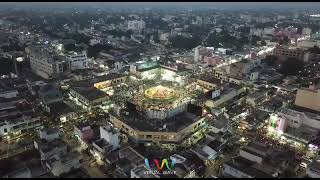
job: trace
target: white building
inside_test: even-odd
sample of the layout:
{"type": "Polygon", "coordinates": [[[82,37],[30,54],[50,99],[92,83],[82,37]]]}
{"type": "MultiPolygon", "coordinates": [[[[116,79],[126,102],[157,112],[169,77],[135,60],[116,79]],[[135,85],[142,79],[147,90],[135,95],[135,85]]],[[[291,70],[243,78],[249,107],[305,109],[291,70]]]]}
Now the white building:
{"type": "Polygon", "coordinates": [[[306,112],[302,112],[291,109],[281,109],[277,114],[281,116],[286,119],[287,119],[288,126],[294,128],[298,128],[303,125],[310,127],[317,128],[315,129],[320,129],[320,116],[312,113],[306,112]]]}
{"type": "Polygon", "coordinates": [[[312,30],[309,28],[303,28],[302,31],[302,35],[309,35],[307,36],[311,35],[312,30]]]}
{"type": "Polygon", "coordinates": [[[95,46],[93,45],[101,43],[101,39],[97,38],[93,38],[95,39],[90,39],[90,44],[89,42],[90,46],[95,46]]]}
{"type": "Polygon", "coordinates": [[[259,76],[259,72],[252,72],[250,75],[250,80],[253,81],[258,80],[259,76]]]}
{"type": "Polygon", "coordinates": [[[89,65],[86,51],[83,51],[79,53],[75,52],[72,51],[67,54],[66,59],[70,69],[73,70],[81,69],[85,69],[89,68],[89,65]]]}
{"type": "Polygon", "coordinates": [[[141,30],[145,28],[146,26],[145,22],[143,20],[137,21],[139,20],[135,20],[133,21],[129,21],[128,24],[128,28],[126,29],[131,30],[141,30]]]}
{"type": "Polygon", "coordinates": [[[68,156],[64,156],[60,157],[61,156],[56,156],[51,159],[47,161],[46,160],[46,165],[50,172],[55,176],[60,176],[61,174],[70,172],[71,170],[80,168],[80,164],[81,165],[78,157],[74,157],[69,155],[68,156]]]}
{"type": "Polygon", "coordinates": [[[262,36],[263,30],[258,28],[259,29],[255,28],[251,28],[250,31],[250,35],[251,35],[260,36],[258,37],[262,36]]]}
{"type": "Polygon", "coordinates": [[[263,34],[266,35],[273,35],[275,31],[275,29],[273,28],[264,28],[263,30],[263,34]]]}
{"type": "Polygon", "coordinates": [[[55,128],[50,128],[48,129],[42,129],[39,131],[39,135],[40,139],[44,139],[49,142],[50,142],[56,139],[59,139],[60,134],[59,129],[55,128]]]}
{"type": "Polygon", "coordinates": [[[239,16],[241,17],[240,18],[246,21],[247,22],[251,22],[252,18],[251,15],[243,14],[239,16]]]}
{"type": "Polygon", "coordinates": [[[31,47],[29,56],[30,58],[30,65],[32,72],[45,79],[52,79],[63,72],[64,71],[63,66],[63,61],[64,61],[60,56],[56,56],[53,49],[51,45],[43,45],[41,46],[31,47]]]}
{"type": "Polygon", "coordinates": [[[161,41],[168,41],[169,39],[170,33],[161,33],[159,39],[161,41]]]}
{"type": "Polygon", "coordinates": [[[100,128],[100,135],[101,139],[104,139],[113,146],[113,150],[118,148],[120,145],[119,146],[120,141],[119,136],[120,134],[118,130],[114,128],[109,124],[108,125],[101,127],[100,128]]]}
{"type": "Polygon", "coordinates": [[[201,46],[197,46],[194,50],[194,62],[198,62],[200,59],[200,51],[199,53],[201,46]]]}

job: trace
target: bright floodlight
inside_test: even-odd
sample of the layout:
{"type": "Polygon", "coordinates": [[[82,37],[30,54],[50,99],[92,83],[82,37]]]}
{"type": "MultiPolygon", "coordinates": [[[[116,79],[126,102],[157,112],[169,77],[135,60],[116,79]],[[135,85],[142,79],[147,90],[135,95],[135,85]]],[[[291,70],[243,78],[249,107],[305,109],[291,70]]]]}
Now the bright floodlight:
{"type": "Polygon", "coordinates": [[[149,98],[149,99],[158,100],[166,100],[174,98],[175,95],[175,91],[169,88],[159,85],[160,86],[152,87],[150,88],[145,91],[145,96],[149,98]]]}

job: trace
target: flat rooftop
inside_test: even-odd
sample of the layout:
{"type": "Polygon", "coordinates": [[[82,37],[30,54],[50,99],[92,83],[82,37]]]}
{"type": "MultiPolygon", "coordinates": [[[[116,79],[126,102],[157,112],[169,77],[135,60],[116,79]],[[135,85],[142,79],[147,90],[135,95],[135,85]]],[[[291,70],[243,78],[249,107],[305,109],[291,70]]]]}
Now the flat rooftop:
{"type": "Polygon", "coordinates": [[[320,171],[320,161],[318,160],[314,160],[310,165],[310,170],[313,171],[317,172],[318,174],[320,171]]]}
{"type": "Polygon", "coordinates": [[[258,178],[263,178],[272,177],[272,176],[254,168],[255,167],[252,167],[255,163],[240,156],[239,156],[235,158],[234,159],[229,161],[224,164],[226,164],[245,173],[251,176],[258,178]]]}
{"type": "Polygon", "coordinates": [[[52,134],[59,133],[59,129],[57,128],[44,128],[46,129],[41,129],[41,132],[47,132],[45,133],[49,135],[52,134]]]}
{"type": "Polygon", "coordinates": [[[260,152],[267,152],[268,150],[268,146],[264,144],[257,142],[250,142],[245,148],[244,146],[244,150],[248,150],[252,149],[257,150],[260,152]]]}
{"type": "Polygon", "coordinates": [[[54,103],[49,105],[50,109],[51,114],[52,113],[65,114],[72,112],[73,112],[72,108],[68,106],[68,105],[63,102],[56,102],[58,103],[54,103]]]}
{"type": "Polygon", "coordinates": [[[100,82],[110,80],[119,78],[127,76],[127,75],[115,73],[111,73],[109,74],[97,77],[92,81],[96,82],[100,82]]]}
{"type": "Polygon", "coordinates": [[[119,153],[119,157],[122,159],[126,159],[130,161],[131,163],[135,163],[135,164],[139,165],[144,162],[144,157],[133,149],[134,148],[129,147],[125,147],[127,148],[120,149],[119,153]]]}
{"type": "Polygon", "coordinates": [[[223,82],[222,84],[220,79],[213,78],[215,77],[207,76],[202,76],[198,79],[200,80],[211,83],[217,85],[223,85],[223,82]]]}
{"type": "Polygon", "coordinates": [[[122,121],[131,127],[138,130],[142,131],[146,131],[167,132],[176,132],[201,119],[201,117],[195,115],[187,112],[183,112],[171,118],[162,120],[150,119],[147,118],[142,112],[132,111],[126,109],[122,109],[120,112],[120,117],[114,114],[113,112],[113,115],[117,117],[122,121]],[[162,125],[166,125],[166,129],[160,129],[164,126],[162,125]],[[125,112],[129,112],[128,116],[125,112]]]}
{"type": "Polygon", "coordinates": [[[94,100],[102,98],[107,97],[107,94],[100,90],[94,87],[73,87],[72,89],[90,101],[94,101],[94,100]]]}
{"type": "Polygon", "coordinates": [[[99,139],[95,141],[94,140],[94,144],[95,144],[102,149],[105,148],[110,149],[110,145],[112,150],[112,145],[108,143],[105,139],[99,139]]]}
{"type": "Polygon", "coordinates": [[[219,115],[218,117],[213,119],[214,120],[209,122],[212,122],[209,124],[216,128],[219,129],[223,128],[227,126],[228,122],[227,118],[223,115],[219,115]]]}
{"type": "Polygon", "coordinates": [[[115,73],[111,73],[106,75],[95,77],[96,78],[87,79],[79,81],[76,81],[72,83],[72,87],[93,87],[95,83],[97,83],[110,80],[119,78],[124,77],[129,75],[115,73]]]}

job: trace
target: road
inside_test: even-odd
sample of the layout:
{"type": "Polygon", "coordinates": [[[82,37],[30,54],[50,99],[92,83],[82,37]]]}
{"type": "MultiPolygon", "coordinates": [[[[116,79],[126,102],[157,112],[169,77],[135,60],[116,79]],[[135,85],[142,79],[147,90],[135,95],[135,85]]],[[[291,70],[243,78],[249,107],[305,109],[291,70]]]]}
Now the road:
{"type": "Polygon", "coordinates": [[[111,178],[104,173],[102,169],[100,169],[94,158],[85,153],[83,153],[83,163],[82,161],[81,167],[90,177],[95,178],[111,178]]]}

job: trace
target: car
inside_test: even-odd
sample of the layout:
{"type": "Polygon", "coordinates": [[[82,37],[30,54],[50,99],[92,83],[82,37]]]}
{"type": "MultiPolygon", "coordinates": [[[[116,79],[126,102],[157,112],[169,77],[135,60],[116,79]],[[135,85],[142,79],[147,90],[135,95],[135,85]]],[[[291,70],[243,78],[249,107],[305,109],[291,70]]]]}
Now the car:
{"type": "Polygon", "coordinates": [[[299,166],[305,169],[309,166],[308,165],[306,162],[301,162],[299,166]]]}

